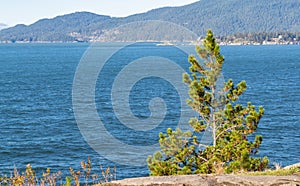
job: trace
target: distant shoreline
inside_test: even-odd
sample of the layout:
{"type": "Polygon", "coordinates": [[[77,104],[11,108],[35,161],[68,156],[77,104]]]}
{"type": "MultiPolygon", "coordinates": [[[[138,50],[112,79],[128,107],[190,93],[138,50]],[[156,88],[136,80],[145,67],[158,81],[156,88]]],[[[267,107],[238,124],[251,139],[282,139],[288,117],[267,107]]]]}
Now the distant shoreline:
{"type": "MultiPolygon", "coordinates": [[[[165,44],[164,45],[165,41],[113,41],[93,42],[87,42],[67,41],[35,41],[31,42],[27,41],[18,41],[14,42],[8,41],[0,41],[0,44],[64,44],[81,43],[85,44],[104,43],[160,43],[156,45],[159,46],[183,46],[181,45],[189,46],[193,46],[198,45],[197,43],[193,42],[166,42],[169,44],[165,44]]],[[[296,42],[284,42],[280,43],[270,42],[260,43],[240,42],[236,42],[238,43],[232,42],[227,42],[229,43],[223,42],[219,42],[219,45],[222,46],[253,46],[272,45],[300,45],[300,41],[296,42]]]]}

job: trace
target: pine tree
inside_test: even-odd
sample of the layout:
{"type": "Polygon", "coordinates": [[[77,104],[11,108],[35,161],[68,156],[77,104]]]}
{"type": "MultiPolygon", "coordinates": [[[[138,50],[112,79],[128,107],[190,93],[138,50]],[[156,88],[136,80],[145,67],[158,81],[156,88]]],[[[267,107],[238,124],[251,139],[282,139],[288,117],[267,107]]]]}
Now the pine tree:
{"type": "Polygon", "coordinates": [[[191,65],[190,69],[191,75],[187,74],[183,74],[183,80],[189,87],[189,92],[190,98],[186,103],[199,114],[199,118],[191,118],[189,123],[193,131],[184,132],[179,129],[173,130],[169,128],[166,134],[159,133],[159,142],[162,150],[157,152],[152,156],[149,156],[147,160],[149,169],[152,175],[173,175],[182,174],[213,173],[227,173],[245,171],[260,171],[267,167],[268,161],[267,157],[261,158],[255,158],[251,156],[257,154],[259,146],[262,142],[262,136],[256,136],[254,141],[247,139],[248,135],[253,133],[257,128],[259,122],[264,113],[264,109],[260,106],[258,110],[249,102],[246,107],[236,102],[246,89],[246,82],[242,81],[235,86],[231,78],[219,88],[218,83],[221,75],[224,58],[220,53],[220,48],[215,39],[211,30],[208,30],[207,35],[203,43],[203,47],[197,46],[196,50],[200,58],[204,61],[203,65],[198,62],[195,56],[190,56],[189,61],[191,65]],[[211,130],[212,144],[202,144],[199,139],[206,132],[210,133],[211,130]]]}

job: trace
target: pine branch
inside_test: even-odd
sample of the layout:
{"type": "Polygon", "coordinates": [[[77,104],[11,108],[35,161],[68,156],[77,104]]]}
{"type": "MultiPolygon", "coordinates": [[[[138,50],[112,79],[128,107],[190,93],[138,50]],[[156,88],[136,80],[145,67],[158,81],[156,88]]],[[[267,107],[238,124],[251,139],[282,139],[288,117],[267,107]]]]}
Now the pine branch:
{"type": "Polygon", "coordinates": [[[228,130],[234,129],[234,128],[238,127],[238,125],[234,125],[236,126],[233,126],[224,130],[220,133],[217,135],[216,140],[220,137],[220,135],[227,131],[228,130]]]}

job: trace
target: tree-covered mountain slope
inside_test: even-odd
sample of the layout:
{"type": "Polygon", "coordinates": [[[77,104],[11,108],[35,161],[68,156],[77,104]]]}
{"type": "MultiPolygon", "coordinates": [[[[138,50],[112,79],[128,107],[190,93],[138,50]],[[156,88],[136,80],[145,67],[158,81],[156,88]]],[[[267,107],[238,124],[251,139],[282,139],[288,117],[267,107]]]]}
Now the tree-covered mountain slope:
{"type": "Polygon", "coordinates": [[[166,22],[170,22],[186,28],[190,30],[199,36],[204,34],[208,28],[212,29],[216,35],[224,35],[249,32],[268,32],[289,31],[300,32],[300,0],[271,0],[267,1],[259,0],[201,0],[192,4],[179,7],[168,7],[156,9],[143,13],[130,16],[123,18],[113,18],[109,16],[99,15],[87,12],[80,12],[56,17],[52,19],[43,19],[29,26],[21,25],[6,29],[0,31],[0,41],[95,41],[99,40],[104,41],[108,41],[116,39],[125,40],[123,36],[119,35],[121,31],[117,29],[122,28],[123,35],[132,40],[142,40],[146,38],[156,38],[167,39],[163,36],[168,32],[168,26],[157,27],[157,24],[149,24],[144,28],[148,30],[143,33],[135,34],[137,27],[131,22],[144,22],[144,25],[154,20],[158,20],[166,22]],[[111,28],[114,34],[119,36],[113,37],[107,33],[112,33],[111,28]]]}

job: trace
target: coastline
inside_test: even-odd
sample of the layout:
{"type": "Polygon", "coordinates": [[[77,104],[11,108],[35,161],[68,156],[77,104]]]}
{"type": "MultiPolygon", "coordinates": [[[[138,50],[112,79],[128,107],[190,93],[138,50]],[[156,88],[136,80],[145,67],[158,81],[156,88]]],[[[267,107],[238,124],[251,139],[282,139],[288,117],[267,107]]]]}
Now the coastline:
{"type": "MultiPolygon", "coordinates": [[[[193,42],[166,42],[169,44],[165,44],[164,45],[165,41],[150,41],[147,40],[143,41],[90,41],[86,42],[70,41],[17,41],[13,42],[9,41],[0,41],[0,44],[31,44],[29,43],[36,44],[51,44],[78,43],[83,43],[87,44],[100,43],[133,43],[131,42],[137,43],[141,42],[150,43],[160,43],[156,45],[159,46],[180,46],[184,45],[189,46],[197,45],[197,43],[193,42]]],[[[290,42],[286,41],[288,42],[265,42],[261,43],[251,42],[219,42],[220,47],[221,46],[253,46],[272,45],[300,45],[300,41],[294,42],[290,42]]]]}

